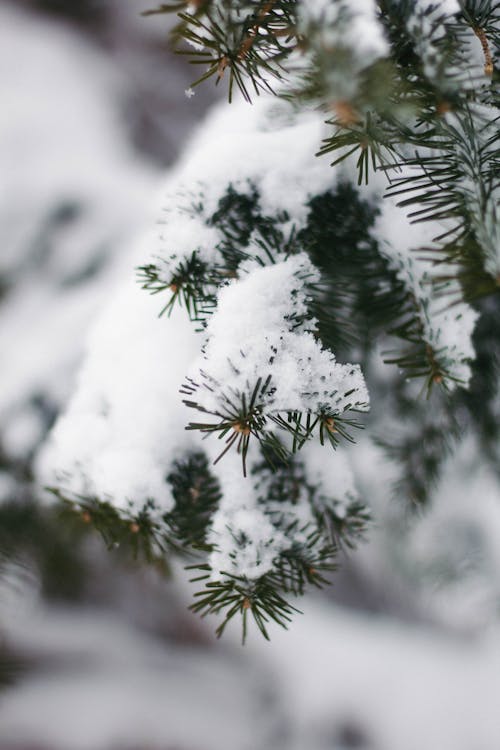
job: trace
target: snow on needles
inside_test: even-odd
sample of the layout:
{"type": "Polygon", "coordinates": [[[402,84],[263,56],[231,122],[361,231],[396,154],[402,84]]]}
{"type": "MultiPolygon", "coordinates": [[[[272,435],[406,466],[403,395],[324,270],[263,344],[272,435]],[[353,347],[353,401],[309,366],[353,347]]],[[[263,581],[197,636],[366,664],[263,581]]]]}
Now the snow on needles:
{"type": "MultiPolygon", "coordinates": [[[[218,580],[226,574],[242,576],[248,579],[256,579],[270,571],[279,554],[296,546],[311,545],[309,535],[316,522],[315,515],[331,512],[339,519],[344,519],[353,504],[360,501],[349,461],[348,450],[340,447],[325,460],[323,450],[312,442],[307,444],[300,453],[295,495],[287,500],[273,492],[274,472],[256,472],[259,456],[254,446],[251,460],[252,470],[247,478],[243,478],[238,455],[230,454],[216,468],[223,495],[219,507],[214,515],[208,539],[213,548],[209,561],[213,579],[218,580]]],[[[215,445],[208,448],[211,455],[215,455],[215,445]]]]}
{"type": "Polygon", "coordinates": [[[344,0],[333,2],[326,0],[307,1],[300,4],[298,29],[308,40],[307,48],[294,57],[293,67],[298,75],[297,82],[300,86],[300,71],[310,66],[314,69],[318,64],[318,60],[340,53],[348,60],[348,66],[339,68],[335,66],[329,68],[325,74],[322,83],[325,90],[326,101],[349,101],[355,96],[360,83],[359,73],[379,59],[388,55],[389,47],[382,24],[378,20],[375,0],[359,0],[355,3],[344,0]],[[345,69],[349,69],[349,75],[345,75],[345,69]]]}
{"type": "Polygon", "coordinates": [[[275,526],[263,507],[259,505],[253,484],[250,479],[242,476],[240,458],[231,454],[217,472],[223,494],[220,506],[214,516],[209,535],[209,543],[215,546],[210,556],[210,566],[213,572],[213,578],[217,580],[224,574],[243,576],[248,579],[257,579],[272,569],[273,562],[280,553],[291,546],[292,539],[275,526]]]}
{"type": "Polygon", "coordinates": [[[318,280],[318,274],[307,257],[302,253],[272,265],[252,268],[220,291],[217,308],[208,325],[208,341],[200,368],[214,388],[201,390],[197,395],[200,405],[207,411],[220,414],[224,407],[220,400],[221,392],[239,396],[246,393],[249,398],[258,380],[271,380],[259,406],[266,412],[298,411],[308,413],[340,414],[352,407],[364,411],[368,409],[368,393],[359,365],[337,363],[333,354],[320,346],[312,332],[315,321],[307,318],[307,284],[318,280]]]}
{"type": "MultiPolygon", "coordinates": [[[[55,429],[50,443],[40,461],[44,483],[52,485],[61,481],[73,492],[100,495],[124,508],[130,502],[137,506],[152,496],[166,509],[171,501],[164,479],[174,459],[187,443],[187,412],[177,391],[202,343],[182,310],[169,319],[156,317],[161,305],[131,281],[112,298],[90,337],[88,359],[81,372],[77,391],[55,429]]],[[[169,176],[166,220],[160,225],[161,239],[146,237],[139,260],[161,257],[166,264],[173,254],[178,260],[198,248],[207,259],[218,239],[215,231],[190,213],[175,208],[180,192],[189,194],[198,189],[200,173],[205,178],[206,210],[215,209],[228,184],[247,184],[248,177],[258,184],[265,211],[287,212],[296,227],[305,221],[308,197],[331,188],[334,178],[327,163],[312,156],[321,136],[321,120],[311,112],[293,119],[265,98],[250,108],[243,103],[215,111],[201,129],[186,157],[169,176]]],[[[306,301],[303,290],[290,307],[292,290],[304,287],[296,273],[314,273],[304,256],[264,268],[242,268],[240,281],[221,290],[221,317],[214,318],[213,331],[228,326],[224,335],[211,335],[211,359],[216,379],[228,375],[228,358],[237,356],[244,341],[248,352],[259,356],[244,377],[252,377],[274,345],[279,353],[274,370],[280,388],[275,395],[275,408],[315,408],[334,391],[339,410],[347,406],[347,382],[351,380],[360,402],[367,402],[365,385],[358,367],[337,364],[332,354],[321,350],[310,332],[285,324],[286,313],[304,314],[306,301]],[[302,380],[300,384],[297,359],[301,359],[302,380]],[[320,384],[334,377],[332,384],[320,384]],[[281,307],[276,306],[281,294],[281,307]]]]}
{"type": "Polygon", "coordinates": [[[388,43],[384,36],[383,29],[376,16],[377,12],[375,0],[359,0],[355,3],[351,3],[344,0],[334,3],[329,0],[308,0],[300,5],[300,16],[303,27],[312,21],[321,25],[323,32],[323,40],[326,46],[334,47],[340,44],[355,48],[362,56],[365,66],[388,53],[388,43]]]}
{"type": "MultiPolygon", "coordinates": [[[[307,309],[319,274],[307,256],[292,247],[287,254],[277,247],[272,253],[257,253],[251,236],[234,271],[220,275],[211,289],[218,305],[208,317],[204,337],[194,332],[185,310],[175,309],[171,317],[155,317],[168,299],[174,269],[196,252],[204,264],[225,272],[221,257],[222,230],[210,221],[230,187],[249,196],[256,191],[264,218],[278,217],[281,236],[286,238],[306,226],[310,199],[333,189],[336,177],[326,160],[313,158],[322,137],[321,115],[310,111],[295,116],[291,107],[264,95],[250,107],[245,102],[219,108],[204,122],[186,155],[170,175],[166,188],[166,209],[159,237],[147,237],[139,262],[160,260],[165,279],[160,302],[131,282],[112,298],[91,338],[88,357],[75,396],[56,427],[43,463],[46,485],[62,481],[72,492],[96,495],[122,508],[139,508],[151,497],[167,512],[174,502],[166,481],[173,461],[189,450],[201,448],[199,432],[185,429],[193,412],[183,405],[179,389],[188,376],[193,384],[193,403],[203,412],[227,419],[226,404],[251,395],[260,380],[258,407],[266,419],[297,412],[326,417],[341,415],[348,409],[367,411],[369,398],[359,365],[338,363],[333,353],[322,347],[315,334],[315,321],[307,309]]],[[[288,534],[261,501],[252,476],[242,477],[240,457],[230,450],[212,469],[224,493],[207,538],[214,546],[211,569],[254,579],[269,570],[277,556],[290,545],[312,515],[306,502],[280,511],[295,514],[302,523],[288,534]]],[[[327,448],[307,445],[297,454],[323,506],[337,502],[339,514],[356,497],[349,468],[342,461],[331,464],[331,471],[322,470],[322,463],[332,460],[327,448]]],[[[409,221],[391,205],[383,214],[378,228],[396,266],[402,242],[422,245],[421,235],[412,243],[409,221]]],[[[450,334],[462,347],[453,361],[468,367],[471,316],[464,323],[455,316],[451,322],[442,317],[441,343],[450,334]]],[[[211,459],[222,448],[219,440],[209,440],[202,444],[211,459]]],[[[249,467],[259,458],[256,445],[249,446],[249,467]]],[[[466,381],[466,369],[453,374],[466,381]]],[[[234,415],[228,419],[229,429],[235,424],[234,415]]],[[[422,298],[429,296],[421,284],[422,298]]]]}
{"type": "MultiPolygon", "coordinates": [[[[196,395],[204,409],[220,412],[219,392],[244,393],[260,378],[269,379],[269,388],[261,394],[266,414],[295,410],[315,414],[337,415],[350,408],[368,410],[368,393],[359,365],[338,364],[333,353],[323,348],[314,335],[315,320],[307,313],[311,289],[320,276],[306,255],[276,252],[274,258],[243,260],[237,270],[237,277],[219,287],[217,309],[209,318],[204,340],[183,310],[175,309],[170,317],[156,317],[166,300],[148,296],[132,279],[112,296],[89,340],[88,354],[74,395],[39,461],[41,481],[78,495],[93,496],[112,502],[117,508],[138,510],[151,498],[163,512],[172,509],[173,498],[166,480],[174,460],[201,446],[199,433],[185,430],[191,412],[183,404],[179,389],[188,374],[199,380],[201,368],[217,389],[200,388],[196,395]]],[[[321,138],[321,119],[314,112],[292,117],[291,110],[264,97],[250,108],[245,103],[215,111],[202,127],[187,156],[170,175],[167,187],[167,210],[160,226],[160,238],[148,236],[130,263],[148,256],[166,272],[195,251],[205,263],[218,262],[217,247],[222,237],[207,220],[231,184],[243,192],[255,186],[266,214],[282,216],[283,233],[305,226],[309,198],[333,188],[335,176],[327,163],[312,156],[321,138]],[[202,197],[203,211],[185,209],[186,203],[196,205],[202,197]]],[[[300,528],[288,534],[264,507],[251,477],[242,477],[240,456],[229,453],[212,469],[224,493],[208,535],[214,549],[211,565],[215,575],[222,570],[252,578],[265,574],[279,553],[290,546],[313,517],[307,499],[287,511],[301,518],[300,528]]],[[[203,443],[209,458],[215,458],[218,441],[203,443]]],[[[259,459],[257,445],[249,450],[249,465],[259,459]]],[[[334,500],[349,500],[341,482],[334,500]]],[[[330,497],[329,487],[320,487],[320,497],[330,497]]]]}
{"type": "MultiPolygon", "coordinates": [[[[416,250],[430,245],[439,225],[433,222],[422,224],[411,223],[393,198],[387,198],[383,204],[376,230],[381,240],[381,249],[388,259],[398,276],[415,300],[415,310],[422,326],[423,339],[431,346],[438,360],[449,377],[447,383],[450,389],[457,385],[467,387],[471,377],[470,363],[476,358],[472,337],[479,315],[471,306],[464,302],[458,302],[452,305],[439,292],[439,287],[432,283],[432,267],[416,250]]],[[[451,281],[448,288],[449,293],[460,291],[451,281]]]]}
{"type": "Polygon", "coordinates": [[[112,298],[89,337],[87,359],[80,373],[77,388],[65,412],[58,421],[47,445],[39,460],[40,479],[47,485],[56,485],[71,494],[96,497],[110,501],[118,507],[140,509],[148,499],[153,498],[162,510],[170,510],[173,500],[165,477],[172,462],[192,446],[192,437],[184,431],[185,418],[178,394],[185,371],[199,347],[199,338],[182,312],[178,311],[169,319],[158,318],[158,300],[150,297],[140,289],[133,278],[112,298]]]}
{"type": "Polygon", "coordinates": [[[436,51],[437,47],[436,40],[446,35],[446,24],[450,17],[460,12],[460,6],[458,0],[443,0],[437,3],[430,0],[417,0],[407,23],[408,29],[412,35],[415,47],[422,60],[424,71],[429,80],[443,77],[443,68],[447,69],[447,73],[451,83],[453,77],[450,73],[449,66],[444,66],[444,61],[436,51]]]}

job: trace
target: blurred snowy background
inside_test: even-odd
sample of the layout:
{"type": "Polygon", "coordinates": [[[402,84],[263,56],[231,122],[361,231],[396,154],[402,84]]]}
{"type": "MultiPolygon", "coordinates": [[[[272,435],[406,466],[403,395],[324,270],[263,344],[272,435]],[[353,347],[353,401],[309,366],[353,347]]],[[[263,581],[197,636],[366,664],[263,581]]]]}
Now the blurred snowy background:
{"type": "MultiPolygon", "coordinates": [[[[191,596],[180,564],[168,580],[157,571],[137,567],[121,550],[107,551],[97,536],[37,502],[32,463],[70,392],[85,344],[86,331],[123,272],[127,247],[155,222],[156,197],[168,166],[174,162],[206,109],[218,97],[209,83],[189,99],[184,93],[191,83],[191,68],[168,52],[166,19],[140,17],[149,6],[145,0],[0,0],[0,242],[0,750],[473,750],[497,750],[500,745],[500,633],[497,620],[500,597],[500,515],[497,478],[479,460],[476,444],[466,440],[459,456],[444,472],[431,513],[407,527],[405,516],[384,496],[371,492],[378,522],[369,544],[346,559],[329,593],[308,599],[288,633],[274,632],[271,645],[255,638],[243,649],[236,630],[219,643],[212,638],[213,623],[200,621],[186,610],[191,596]]],[[[365,439],[357,453],[367,484],[372,472],[383,487],[374,448],[365,439]]]]}

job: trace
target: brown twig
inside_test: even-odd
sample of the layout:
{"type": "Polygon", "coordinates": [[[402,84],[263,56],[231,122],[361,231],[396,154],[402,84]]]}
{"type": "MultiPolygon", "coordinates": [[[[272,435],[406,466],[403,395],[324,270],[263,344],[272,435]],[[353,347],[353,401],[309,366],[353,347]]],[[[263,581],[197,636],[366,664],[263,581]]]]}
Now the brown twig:
{"type": "Polygon", "coordinates": [[[268,0],[263,7],[257,18],[256,22],[240,45],[237,57],[240,61],[246,56],[253,45],[260,25],[262,21],[271,10],[278,0],[268,0]]]}
{"type": "Polygon", "coordinates": [[[490,77],[493,75],[494,68],[493,61],[487,37],[485,32],[483,28],[477,27],[473,27],[474,32],[480,41],[482,47],[485,60],[484,69],[484,74],[490,77]]]}

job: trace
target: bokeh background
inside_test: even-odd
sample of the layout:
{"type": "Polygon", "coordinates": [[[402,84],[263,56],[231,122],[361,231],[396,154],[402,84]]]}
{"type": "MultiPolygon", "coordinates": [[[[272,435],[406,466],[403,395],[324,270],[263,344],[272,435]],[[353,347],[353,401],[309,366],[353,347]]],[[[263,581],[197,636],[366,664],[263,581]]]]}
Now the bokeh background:
{"type": "MultiPolygon", "coordinates": [[[[187,612],[191,594],[182,564],[174,562],[169,573],[137,565],[126,551],[108,548],[83,520],[66,516],[42,499],[33,474],[37,454],[72,389],[85,346],[86,331],[119,279],[124,248],[152,226],[157,196],[166,173],[222,94],[209,83],[187,98],[193,72],[184,59],[173,56],[167,44],[168,17],[141,17],[148,0],[0,0],[0,750],[497,750],[500,746],[500,518],[497,476],[477,462],[477,453],[465,439],[456,461],[446,467],[431,510],[411,522],[392,496],[372,497],[377,522],[368,544],[343,559],[331,590],[307,598],[289,633],[274,632],[270,645],[256,636],[243,648],[236,628],[219,643],[213,636],[213,625],[187,612]]],[[[372,449],[367,441],[359,446],[359,461],[374,464],[372,449]]]]}

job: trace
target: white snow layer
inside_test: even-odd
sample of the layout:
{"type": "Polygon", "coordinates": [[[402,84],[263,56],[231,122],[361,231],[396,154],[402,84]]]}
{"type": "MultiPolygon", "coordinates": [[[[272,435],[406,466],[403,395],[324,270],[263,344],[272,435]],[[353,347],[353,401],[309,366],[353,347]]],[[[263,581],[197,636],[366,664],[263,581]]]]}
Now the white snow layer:
{"type": "MultiPolygon", "coordinates": [[[[317,273],[306,255],[301,254],[267,267],[254,266],[242,279],[234,281],[219,291],[217,310],[208,323],[208,341],[200,367],[214,386],[213,390],[200,390],[196,395],[199,402],[206,410],[220,413],[220,394],[251,394],[259,378],[263,381],[271,378],[268,391],[261,400],[265,413],[291,411],[338,414],[353,406],[365,412],[368,408],[368,394],[359,366],[336,363],[333,353],[322,349],[304,322],[297,325],[296,321],[307,312],[305,282],[317,279],[317,273]]],[[[193,380],[198,376],[196,366],[193,371],[193,380]]],[[[307,326],[312,327],[315,322],[308,320],[307,326]]]]}
{"type": "Polygon", "coordinates": [[[464,302],[450,305],[446,297],[440,297],[436,288],[432,283],[432,266],[421,258],[416,250],[431,246],[433,236],[439,233],[440,227],[432,222],[424,224],[411,224],[403,212],[392,199],[386,198],[382,205],[382,211],[377,222],[376,231],[381,240],[381,248],[388,258],[399,277],[415,298],[416,310],[423,328],[423,338],[432,348],[436,359],[452,379],[447,379],[447,385],[451,388],[456,384],[467,387],[471,376],[470,362],[474,359],[475,353],[472,341],[472,336],[479,314],[464,302]]]}
{"type": "Polygon", "coordinates": [[[223,573],[242,576],[250,579],[257,579],[272,569],[274,559],[284,550],[291,546],[292,540],[272,524],[270,517],[259,504],[251,480],[242,476],[240,457],[233,453],[220,466],[217,472],[223,494],[220,506],[214,516],[208,541],[216,546],[209,559],[214,579],[220,579],[223,573]]]}
{"type": "Polygon", "coordinates": [[[118,507],[125,508],[131,503],[139,507],[149,498],[154,498],[166,511],[171,507],[171,496],[165,478],[171,462],[190,446],[189,435],[184,429],[186,420],[179,405],[178,392],[190,361],[197,352],[200,342],[186,316],[177,309],[170,319],[158,318],[158,300],[149,297],[132,278],[113,298],[96,325],[89,340],[89,352],[79,376],[78,386],[66,412],[59,420],[40,459],[41,474],[47,484],[56,483],[76,494],[93,495],[103,499],[111,498],[118,507]]]}
{"type": "Polygon", "coordinates": [[[129,238],[147,223],[149,196],[158,179],[157,173],[141,161],[129,143],[120,116],[123,95],[127,90],[127,83],[99,49],[88,44],[68,26],[47,21],[4,2],[0,6],[0,79],[3,83],[0,113],[0,224],[2,228],[0,276],[8,288],[1,300],[0,331],[1,370],[0,375],[0,435],[6,452],[14,458],[29,454],[39,441],[42,432],[33,425],[41,415],[32,402],[34,397],[42,397],[53,409],[69,397],[73,373],[83,353],[84,334],[108,292],[117,271],[112,269],[129,238]]]}
{"type": "MultiPolygon", "coordinates": [[[[345,518],[348,507],[359,498],[347,450],[340,447],[325,460],[325,452],[317,445],[309,442],[301,451],[298,458],[304,469],[304,482],[298,482],[296,497],[287,501],[281,500],[269,500],[269,484],[274,475],[251,474],[246,478],[242,477],[240,457],[233,453],[217,466],[217,474],[223,493],[219,508],[215,513],[208,540],[215,547],[209,558],[214,580],[220,579],[224,573],[243,576],[249,579],[257,579],[273,568],[273,563],[280,553],[296,545],[310,544],[309,533],[316,523],[305,483],[316,490],[315,509],[321,513],[329,509],[338,519],[345,518]],[[279,529],[287,529],[286,534],[279,529]]],[[[250,465],[255,466],[259,458],[257,451],[250,450],[250,465]]],[[[211,446],[208,454],[216,456],[215,447],[211,446]]]]}
{"type": "MultiPolygon", "coordinates": [[[[413,41],[417,52],[421,58],[426,76],[431,81],[437,77],[443,80],[444,74],[443,68],[445,63],[444,59],[438,54],[436,41],[446,35],[446,21],[461,10],[458,0],[442,0],[438,2],[431,0],[417,0],[413,12],[408,20],[407,27],[409,31],[413,36],[413,41]]],[[[448,66],[447,75],[450,82],[454,79],[448,66]]]]}
{"type": "Polygon", "coordinates": [[[436,13],[440,15],[453,15],[460,12],[461,10],[460,4],[458,0],[441,0],[436,3],[435,0],[417,0],[416,7],[423,11],[428,11],[429,7],[433,5],[436,9],[436,13]]]}
{"type": "Polygon", "coordinates": [[[359,0],[355,3],[344,0],[333,2],[326,0],[306,1],[299,6],[298,17],[299,30],[308,40],[307,49],[293,52],[290,58],[289,65],[291,73],[287,81],[300,89],[304,83],[308,88],[308,71],[317,67],[317,60],[326,59],[329,53],[343,53],[348,61],[349,75],[345,75],[345,66],[338,69],[332,67],[321,72],[325,99],[325,103],[351,101],[357,94],[359,83],[359,74],[380,58],[388,55],[389,47],[383,28],[377,17],[376,3],[372,0],[359,0]],[[301,76],[304,72],[307,77],[301,85],[301,76]]]}
{"type": "MultiPolygon", "coordinates": [[[[161,306],[131,281],[114,295],[91,336],[87,361],[80,375],[78,388],[40,461],[44,484],[56,484],[75,493],[92,494],[112,500],[118,507],[139,506],[152,497],[166,510],[173,503],[165,479],[173,460],[200,438],[183,430],[192,416],[182,404],[178,389],[187,374],[198,380],[200,367],[220,389],[240,393],[255,385],[256,377],[271,375],[275,389],[265,405],[272,411],[295,409],[340,413],[351,406],[366,411],[369,399],[359,366],[338,364],[332,353],[322,349],[301,319],[307,296],[306,276],[315,277],[315,270],[302,254],[263,267],[249,262],[240,265],[239,277],[220,289],[217,312],[210,319],[204,356],[200,359],[201,337],[195,334],[185,312],[177,310],[171,318],[154,319],[161,306]]],[[[288,212],[290,229],[305,226],[308,198],[332,188],[335,176],[327,161],[313,158],[323,130],[319,114],[310,112],[294,116],[288,106],[263,96],[250,107],[244,102],[218,108],[200,128],[197,136],[166,184],[166,212],[158,238],[146,237],[140,262],[160,256],[164,264],[189,257],[196,248],[207,261],[215,258],[216,233],[198,216],[175,207],[188,196],[202,194],[205,216],[211,216],[230,184],[243,191],[256,186],[267,215],[288,212]]],[[[234,476],[231,457],[227,454],[213,470],[228,491],[210,533],[218,546],[214,570],[237,570],[250,577],[264,573],[285,542],[260,509],[243,478],[234,476]],[[248,545],[233,545],[236,531],[247,533],[248,545]]],[[[446,350],[453,365],[453,376],[465,381],[468,377],[467,360],[472,354],[469,337],[476,315],[466,307],[440,314],[433,305],[423,323],[431,344],[446,350]]],[[[422,230],[413,228],[398,208],[385,208],[378,229],[396,266],[422,298],[424,309],[429,295],[420,267],[414,273],[408,250],[423,244],[422,230]]],[[[202,387],[196,394],[205,409],[220,412],[217,395],[202,387]]],[[[320,495],[332,498],[328,486],[320,495]]],[[[324,462],[329,451],[321,448],[324,462]]]]}
{"type": "Polygon", "coordinates": [[[322,34],[322,40],[326,48],[333,48],[339,45],[350,47],[356,50],[357,54],[362,56],[364,65],[368,65],[378,58],[387,54],[389,47],[384,35],[383,28],[377,18],[377,7],[374,0],[359,0],[355,3],[342,1],[333,3],[329,0],[308,0],[301,4],[299,11],[300,25],[307,28],[311,21],[321,26],[322,34]]]}
{"type": "MultiPolygon", "coordinates": [[[[170,319],[155,319],[160,306],[132,281],[113,297],[90,338],[88,359],[80,375],[78,388],[40,460],[43,481],[47,484],[62,483],[70,491],[112,498],[121,507],[130,502],[137,504],[152,496],[167,509],[171,501],[164,480],[173,459],[188,443],[183,427],[189,419],[177,390],[201,346],[184,312],[177,311],[170,319]]],[[[296,225],[305,219],[307,198],[332,186],[332,172],[327,163],[312,157],[321,133],[321,120],[310,113],[283,125],[283,108],[263,99],[250,108],[243,103],[216,110],[200,130],[187,155],[170,177],[167,186],[167,209],[179,200],[179,193],[196,190],[201,175],[210,187],[205,193],[206,211],[213,210],[230,183],[248,185],[249,178],[258,185],[266,211],[288,211],[296,225]]],[[[215,238],[212,231],[184,212],[174,212],[174,219],[161,225],[160,249],[165,250],[165,242],[179,256],[191,254],[194,245],[204,242],[208,253],[215,238]]],[[[157,239],[147,238],[142,255],[133,258],[140,261],[157,254],[157,239]]]]}

